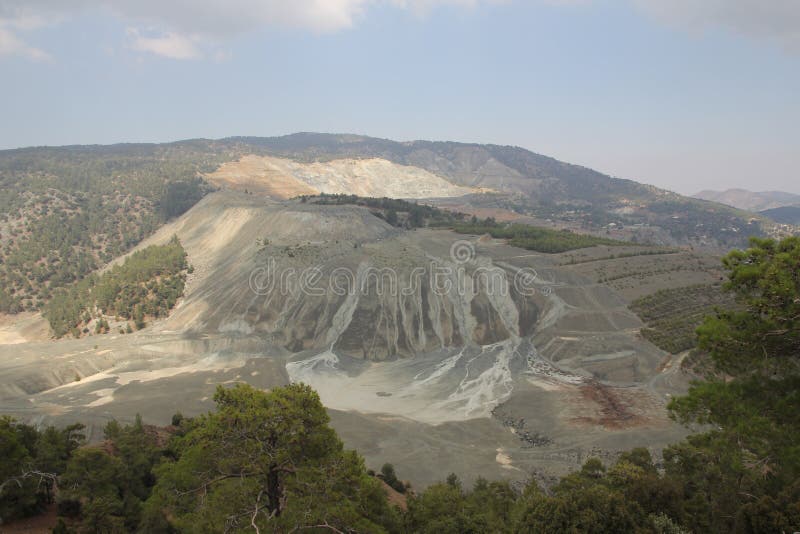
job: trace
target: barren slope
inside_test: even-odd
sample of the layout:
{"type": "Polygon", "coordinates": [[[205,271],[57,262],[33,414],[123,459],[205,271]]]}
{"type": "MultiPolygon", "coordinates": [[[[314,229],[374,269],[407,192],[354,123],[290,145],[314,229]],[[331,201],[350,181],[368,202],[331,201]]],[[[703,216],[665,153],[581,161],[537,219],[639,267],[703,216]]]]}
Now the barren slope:
{"type": "Polygon", "coordinates": [[[445,179],[420,168],[393,163],[384,159],[341,159],[324,162],[303,163],[281,158],[249,155],[235,162],[226,163],[206,177],[213,184],[235,190],[263,193],[278,199],[285,199],[307,194],[352,194],[371,197],[412,198],[454,197],[476,192],[473,188],[454,185],[445,179]]]}
{"type": "Polygon", "coordinates": [[[347,445],[358,447],[372,467],[389,460],[419,486],[453,473],[523,479],[533,470],[557,474],[576,467],[588,453],[609,455],[632,446],[659,448],[684,433],[664,416],[665,394],[681,391],[685,381],[669,367],[668,356],[637,336],[641,323],[627,308],[625,299],[606,286],[560,266],[562,257],[533,254],[490,239],[466,238],[442,230],[399,231],[359,207],[312,206],[297,202],[280,202],[233,192],[216,192],[185,214],[139,246],[165,241],[177,234],[196,269],[188,282],[185,297],[168,318],[132,335],[93,336],[78,340],[0,345],[0,395],[5,411],[33,421],[88,421],[95,439],[108,418],[131,419],[137,412],[153,423],[165,424],[177,409],[190,416],[209,409],[215,385],[243,381],[266,388],[292,381],[305,381],[318,389],[347,445]],[[514,284],[521,269],[536,270],[527,292],[514,284]],[[447,291],[430,281],[441,268],[449,268],[447,291]],[[292,274],[272,286],[263,269],[292,274]],[[465,262],[452,255],[453,246],[472,248],[465,262]],[[302,272],[315,268],[310,288],[301,289],[302,272]],[[399,288],[381,287],[389,273],[394,273],[399,288]]]}

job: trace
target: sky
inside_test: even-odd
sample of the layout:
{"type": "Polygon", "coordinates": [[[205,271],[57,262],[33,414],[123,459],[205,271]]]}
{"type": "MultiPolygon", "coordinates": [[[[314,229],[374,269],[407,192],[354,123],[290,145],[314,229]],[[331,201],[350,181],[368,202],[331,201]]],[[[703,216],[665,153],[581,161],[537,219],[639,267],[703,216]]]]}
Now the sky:
{"type": "Polygon", "coordinates": [[[400,140],[427,139],[516,145],[569,162],[687,194],[705,189],[800,190],[800,0],[33,0],[0,0],[0,148],[47,145],[154,142],[239,135],[271,136],[303,131],[363,134],[400,140]]]}

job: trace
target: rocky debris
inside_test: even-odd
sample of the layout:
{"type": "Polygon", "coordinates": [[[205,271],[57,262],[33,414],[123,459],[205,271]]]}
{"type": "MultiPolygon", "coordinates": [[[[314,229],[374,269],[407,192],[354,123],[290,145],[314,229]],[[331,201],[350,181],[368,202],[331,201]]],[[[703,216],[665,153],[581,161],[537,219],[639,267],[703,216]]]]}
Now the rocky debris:
{"type": "Polygon", "coordinates": [[[499,420],[504,426],[510,428],[523,444],[522,448],[543,447],[553,444],[553,440],[537,431],[530,431],[525,428],[526,423],[524,418],[516,418],[504,411],[504,405],[500,404],[491,411],[492,416],[499,420]]]}

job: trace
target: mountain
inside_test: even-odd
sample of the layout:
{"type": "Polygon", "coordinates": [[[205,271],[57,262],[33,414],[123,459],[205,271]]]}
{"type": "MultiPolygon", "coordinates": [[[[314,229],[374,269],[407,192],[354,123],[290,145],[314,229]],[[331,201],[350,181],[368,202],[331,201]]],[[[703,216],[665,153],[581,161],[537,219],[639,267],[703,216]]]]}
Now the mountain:
{"type": "Polygon", "coordinates": [[[521,193],[538,201],[609,202],[615,197],[648,198],[656,194],[657,189],[631,181],[612,178],[587,168],[569,164],[516,147],[448,142],[415,141],[399,142],[362,136],[307,133],[301,133],[275,138],[233,138],[222,140],[244,149],[257,149],[269,154],[306,162],[325,161],[353,158],[379,158],[403,165],[421,168],[459,185],[470,187],[481,187],[509,193],[521,193]]]}
{"type": "MultiPolygon", "coordinates": [[[[776,229],[774,223],[747,212],[716,203],[704,202],[630,180],[614,178],[587,168],[559,161],[518,147],[448,142],[419,141],[401,142],[355,135],[301,133],[280,137],[268,138],[238,137],[217,141],[239,152],[309,164],[339,165],[348,160],[382,160],[408,168],[420,169],[462,187],[480,188],[483,192],[465,197],[458,207],[467,211],[496,211],[501,215],[529,217],[539,222],[591,233],[614,231],[616,237],[666,245],[690,245],[722,250],[745,245],[750,236],[775,235],[776,229]]],[[[376,173],[372,180],[382,180],[376,173]]]]}
{"type": "Polygon", "coordinates": [[[138,413],[154,424],[166,424],[178,408],[189,417],[210,409],[215,385],[246,382],[263,390],[298,381],[316,388],[345,444],[361,451],[372,467],[391,461],[419,487],[442,479],[450,472],[517,481],[535,471],[549,476],[576,469],[588,455],[611,458],[633,446],[650,447],[655,453],[687,432],[663,410],[670,396],[685,392],[689,380],[680,351],[693,345],[697,317],[717,301],[722,272],[716,252],[743,244],[749,235],[767,235],[778,226],[752,213],[612,177],[514,147],[426,141],[401,142],[349,135],[299,134],[284,137],[195,140],[155,145],[35,148],[0,152],[0,301],[12,315],[0,315],[0,397],[5,413],[38,423],[83,420],[92,439],[99,440],[107,420],[133,421],[138,413]],[[57,330],[47,335],[39,309],[57,330]]]}
{"type": "Polygon", "coordinates": [[[186,211],[211,189],[201,177],[202,173],[216,169],[226,156],[210,148],[208,144],[183,143],[178,145],[137,145],[45,147],[0,151],[0,313],[38,310],[51,299],[53,290],[72,284],[130,249],[170,219],[186,211]]]}
{"type": "Polygon", "coordinates": [[[266,194],[275,199],[321,193],[429,199],[448,208],[502,220],[514,220],[638,242],[665,245],[688,245],[719,251],[746,245],[749,236],[776,235],[780,230],[771,220],[720,204],[687,198],[670,192],[555,160],[518,147],[425,141],[401,142],[354,135],[302,133],[272,138],[236,137],[218,140],[201,139],[161,144],[125,144],[106,146],[42,147],[0,151],[0,312],[37,311],[52,298],[53,291],[71,284],[134,246],[168,220],[184,212],[212,189],[221,188],[266,194]]]}
{"type": "Polygon", "coordinates": [[[784,206],[763,210],[759,212],[761,215],[778,223],[798,226],[800,223],[800,205],[796,206],[784,206]]]}
{"type": "Polygon", "coordinates": [[[686,387],[676,357],[662,351],[638,334],[644,323],[627,307],[631,299],[662,287],[713,282],[719,278],[707,257],[675,249],[615,243],[552,254],[532,253],[484,235],[457,234],[448,229],[395,227],[366,206],[317,203],[324,198],[272,199],[265,195],[225,190],[213,192],[135,247],[134,252],[180,241],[192,268],[182,297],[168,316],[149,319],[143,329],[125,334],[110,315],[111,331],[92,330],[81,337],[0,344],[0,396],[6,413],[50,422],[76,418],[89,424],[89,434],[98,440],[109,417],[128,422],[138,412],[154,423],[166,424],[177,408],[190,417],[209,409],[215,385],[245,381],[263,390],[291,382],[305,382],[318,391],[346,445],[360,449],[374,467],[390,460],[419,487],[457,470],[473,476],[517,478],[540,466],[558,474],[572,469],[591,451],[615,451],[634,443],[656,446],[681,437],[685,429],[666,418],[665,397],[686,387]]]}
{"type": "Polygon", "coordinates": [[[696,198],[707,200],[724,204],[749,211],[758,212],[774,208],[786,206],[800,205],[800,195],[796,194],[779,191],[774,191],[754,192],[742,189],[729,189],[724,191],[705,190],[693,195],[696,198]]]}

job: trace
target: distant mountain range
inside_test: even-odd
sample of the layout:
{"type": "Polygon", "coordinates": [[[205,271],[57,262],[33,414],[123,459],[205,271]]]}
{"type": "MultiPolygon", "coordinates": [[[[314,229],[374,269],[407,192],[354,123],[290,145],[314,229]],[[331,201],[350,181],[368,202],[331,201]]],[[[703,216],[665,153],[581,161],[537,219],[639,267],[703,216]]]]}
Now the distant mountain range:
{"type": "Polygon", "coordinates": [[[760,214],[778,223],[794,225],[800,225],[800,206],[783,206],[774,208],[761,211],[760,214]]]}
{"type": "Polygon", "coordinates": [[[720,203],[750,211],[761,212],[765,210],[770,210],[787,206],[800,206],[800,195],[781,191],[772,191],[754,192],[743,189],[730,189],[723,191],[705,190],[693,195],[696,198],[720,203]]]}
{"type": "Polygon", "coordinates": [[[556,226],[589,233],[608,232],[615,238],[665,245],[692,245],[721,251],[746,245],[750,236],[775,235],[775,223],[744,210],[681,195],[631,180],[614,178],[588,168],[563,162],[519,147],[451,142],[419,141],[401,142],[358,135],[340,134],[298,133],[281,137],[235,137],[214,141],[191,141],[182,143],[209,143],[218,154],[221,149],[241,154],[282,158],[305,164],[326,163],[341,167],[339,160],[377,159],[420,170],[443,179],[456,186],[478,189],[483,192],[467,196],[456,208],[493,216],[518,215],[556,226]]]}

